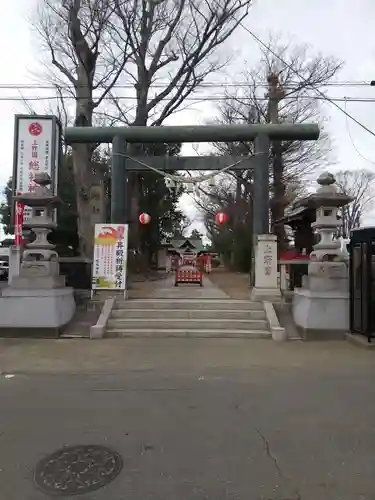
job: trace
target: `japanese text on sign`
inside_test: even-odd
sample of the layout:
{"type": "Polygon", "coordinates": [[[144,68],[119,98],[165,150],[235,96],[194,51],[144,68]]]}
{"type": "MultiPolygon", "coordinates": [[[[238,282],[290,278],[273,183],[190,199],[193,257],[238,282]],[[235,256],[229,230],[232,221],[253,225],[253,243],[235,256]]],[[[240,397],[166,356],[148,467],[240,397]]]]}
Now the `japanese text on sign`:
{"type": "Polygon", "coordinates": [[[95,224],[95,241],[92,285],[94,289],[114,289],[125,290],[126,286],[127,241],[128,235],[128,226],[124,224],[95,224]]]}
{"type": "MultiPolygon", "coordinates": [[[[34,180],[35,174],[41,171],[48,173],[53,178],[55,173],[53,171],[51,149],[50,145],[54,135],[54,123],[51,118],[33,117],[19,117],[17,123],[17,131],[18,137],[17,146],[16,181],[16,190],[21,193],[34,192],[36,187],[34,180]]],[[[55,155],[60,154],[56,150],[55,155]]]]}
{"type": "MultiPolygon", "coordinates": [[[[36,189],[36,185],[34,179],[36,174],[42,172],[48,173],[53,181],[52,188],[55,195],[57,189],[58,165],[60,154],[60,126],[55,117],[37,116],[16,116],[16,150],[14,170],[15,186],[15,191],[19,194],[34,193],[36,189]]],[[[31,211],[30,207],[26,206],[24,212],[24,220],[26,220],[31,216],[31,211]]],[[[56,220],[56,211],[54,211],[54,217],[56,220]]]]}
{"type": "Polygon", "coordinates": [[[272,251],[272,247],[270,244],[266,244],[264,250],[264,271],[267,276],[271,275],[272,271],[272,262],[273,258],[272,251]]]}

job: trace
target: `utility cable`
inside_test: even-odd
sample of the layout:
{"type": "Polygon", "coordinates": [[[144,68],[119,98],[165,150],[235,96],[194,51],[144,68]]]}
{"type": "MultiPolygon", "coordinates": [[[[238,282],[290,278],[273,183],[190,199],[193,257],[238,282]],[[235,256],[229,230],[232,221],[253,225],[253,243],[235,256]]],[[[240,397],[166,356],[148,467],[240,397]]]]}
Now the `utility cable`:
{"type": "MultiPolygon", "coordinates": [[[[247,101],[268,101],[268,98],[257,96],[254,98],[250,96],[237,97],[218,95],[216,96],[211,94],[206,96],[195,96],[197,97],[190,96],[185,98],[184,101],[192,102],[197,104],[201,102],[230,101],[244,102],[247,101]]],[[[375,98],[355,97],[336,97],[332,98],[306,95],[297,97],[300,100],[317,100],[328,101],[334,104],[337,102],[375,103],[375,98]]],[[[7,102],[20,101],[24,102],[31,101],[41,101],[60,100],[61,96],[24,96],[20,97],[12,96],[7,97],[0,97],[0,101],[7,102]]],[[[137,96],[116,96],[115,100],[136,100],[137,96]]],[[[63,100],[77,100],[77,98],[73,96],[63,96],[63,100]]],[[[345,110],[338,106],[337,106],[344,114],[356,121],[349,113],[345,113],[345,110]]],[[[287,96],[282,100],[293,100],[296,98],[287,96]]],[[[108,101],[114,99],[106,95],[104,99],[108,101]]],[[[162,101],[169,100],[166,96],[162,101]]],[[[371,132],[374,136],[375,134],[371,132]]]]}
{"type": "MultiPolygon", "coordinates": [[[[72,85],[66,84],[61,85],[45,84],[24,84],[11,83],[7,84],[0,84],[0,90],[54,90],[57,88],[60,90],[72,90],[72,85]]],[[[245,87],[249,86],[249,81],[231,81],[229,82],[223,81],[217,82],[202,82],[199,86],[199,88],[213,88],[234,87],[245,87]]],[[[371,82],[359,81],[347,81],[341,82],[327,82],[322,86],[327,87],[369,87],[371,82]]],[[[134,89],[134,84],[126,83],[122,84],[116,84],[112,86],[112,89],[134,89]]],[[[255,81],[250,84],[256,87],[264,87],[268,88],[269,84],[265,81],[255,81]]],[[[285,86],[286,89],[291,89],[296,88],[298,89],[300,82],[289,81],[285,86]]],[[[155,88],[165,88],[169,82],[158,82],[150,85],[150,89],[155,88]]],[[[176,84],[175,89],[184,85],[182,84],[176,84]]],[[[88,85],[80,85],[84,88],[89,87],[88,85]]],[[[105,87],[99,86],[98,88],[106,89],[105,87]]]]}
{"type": "Polygon", "coordinates": [[[330,98],[319,89],[309,84],[303,77],[292,65],[288,63],[268,45],[264,42],[256,35],[249,29],[241,23],[239,23],[244,30],[249,33],[256,42],[271,53],[275,57],[281,61],[285,66],[299,78],[300,78],[301,82],[318,94],[328,102],[329,102],[347,117],[353,121],[364,130],[371,134],[373,136],[375,136],[375,132],[374,132],[369,128],[362,123],[340,106],[332,99],[330,98]]]}
{"type": "MultiPolygon", "coordinates": [[[[375,165],[375,161],[372,160],[364,156],[359,150],[356,145],[351,133],[348,117],[346,115],[346,120],[345,118],[346,123],[346,127],[348,135],[352,145],[356,152],[361,158],[370,163],[374,165],[375,165]]],[[[345,111],[347,107],[347,102],[345,100],[345,111]]]]}

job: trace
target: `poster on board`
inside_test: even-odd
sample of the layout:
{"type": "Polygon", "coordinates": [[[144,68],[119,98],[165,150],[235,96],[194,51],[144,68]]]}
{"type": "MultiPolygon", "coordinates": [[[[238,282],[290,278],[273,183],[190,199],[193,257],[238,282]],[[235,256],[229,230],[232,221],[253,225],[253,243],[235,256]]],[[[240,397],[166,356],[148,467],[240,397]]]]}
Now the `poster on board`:
{"type": "Polygon", "coordinates": [[[128,241],[128,224],[95,224],[94,245],[94,252],[92,276],[92,286],[93,290],[125,290],[126,286],[127,253],[128,241]]]}

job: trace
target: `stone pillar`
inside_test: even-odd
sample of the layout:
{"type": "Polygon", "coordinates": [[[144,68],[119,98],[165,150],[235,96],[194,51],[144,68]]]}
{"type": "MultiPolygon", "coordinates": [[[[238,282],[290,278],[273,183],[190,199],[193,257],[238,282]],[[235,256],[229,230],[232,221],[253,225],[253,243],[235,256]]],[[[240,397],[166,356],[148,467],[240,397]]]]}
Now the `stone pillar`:
{"type": "Polygon", "coordinates": [[[269,234],[270,221],[269,204],[269,153],[270,141],[268,136],[264,135],[260,135],[254,140],[255,152],[257,158],[254,171],[253,223],[253,228],[254,240],[252,262],[251,277],[250,282],[253,288],[251,293],[253,300],[277,300],[281,295],[277,280],[277,239],[275,235],[269,234]]]}
{"type": "Polygon", "coordinates": [[[269,210],[269,153],[270,141],[267,135],[261,135],[255,138],[254,144],[256,159],[254,171],[254,181],[253,218],[253,234],[256,236],[270,233],[269,232],[270,219],[269,210]]]}
{"type": "Polygon", "coordinates": [[[251,294],[253,300],[263,300],[272,301],[279,300],[281,296],[280,288],[278,284],[277,263],[277,239],[276,235],[270,234],[257,235],[257,242],[255,248],[255,266],[254,285],[251,294]]]}
{"type": "Polygon", "coordinates": [[[126,157],[123,155],[126,154],[126,143],[123,138],[119,136],[115,136],[112,143],[111,183],[111,222],[115,224],[129,223],[129,211],[130,207],[128,183],[128,177],[126,169],[126,157]]]}

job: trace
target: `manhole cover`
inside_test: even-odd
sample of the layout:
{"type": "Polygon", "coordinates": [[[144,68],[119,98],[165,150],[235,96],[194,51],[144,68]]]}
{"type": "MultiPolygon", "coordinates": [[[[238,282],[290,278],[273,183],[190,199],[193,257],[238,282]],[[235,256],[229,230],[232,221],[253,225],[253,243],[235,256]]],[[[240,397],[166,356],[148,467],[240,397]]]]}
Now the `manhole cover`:
{"type": "Polygon", "coordinates": [[[43,459],[37,464],[34,475],[34,479],[37,486],[45,493],[51,495],[77,495],[82,494],[96,490],[106,485],[115,479],[122,469],[123,463],[121,456],[117,453],[105,447],[96,445],[80,445],[76,446],[66,447],[57,451],[43,459]]]}

